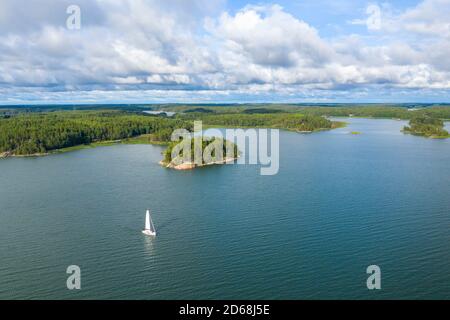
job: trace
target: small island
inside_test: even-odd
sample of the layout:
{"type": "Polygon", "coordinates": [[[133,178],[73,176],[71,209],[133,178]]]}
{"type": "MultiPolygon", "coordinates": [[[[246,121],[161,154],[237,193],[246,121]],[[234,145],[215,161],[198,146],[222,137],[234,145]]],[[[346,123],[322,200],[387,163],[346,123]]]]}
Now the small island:
{"type": "Polygon", "coordinates": [[[444,122],[440,119],[432,118],[428,116],[421,116],[410,119],[409,126],[403,127],[403,132],[415,135],[422,136],[429,138],[433,138],[442,139],[450,137],[449,132],[444,129],[444,122]]]}
{"type": "Polygon", "coordinates": [[[224,139],[215,137],[210,138],[204,137],[197,137],[193,138],[187,138],[181,142],[171,142],[163,154],[165,158],[159,162],[161,166],[178,170],[190,170],[199,167],[224,164],[233,162],[239,157],[240,153],[236,144],[224,139]]]}

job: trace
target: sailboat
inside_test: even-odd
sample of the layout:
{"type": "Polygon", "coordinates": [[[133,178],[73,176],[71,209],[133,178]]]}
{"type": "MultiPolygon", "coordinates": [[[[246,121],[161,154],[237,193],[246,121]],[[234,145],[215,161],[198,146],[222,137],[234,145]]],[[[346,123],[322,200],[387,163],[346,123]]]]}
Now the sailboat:
{"type": "Polygon", "coordinates": [[[145,224],[145,228],[142,232],[146,235],[155,237],[156,235],[156,230],[154,226],[153,222],[150,215],[150,210],[147,210],[146,213],[145,224]]]}

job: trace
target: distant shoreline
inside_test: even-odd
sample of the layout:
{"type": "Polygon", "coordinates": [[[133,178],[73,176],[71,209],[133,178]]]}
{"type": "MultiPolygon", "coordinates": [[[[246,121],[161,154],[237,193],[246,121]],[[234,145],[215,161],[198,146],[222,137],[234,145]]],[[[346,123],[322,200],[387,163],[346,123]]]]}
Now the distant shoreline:
{"type": "Polygon", "coordinates": [[[105,146],[111,146],[123,144],[124,145],[142,144],[145,145],[167,145],[167,142],[156,141],[152,141],[145,139],[148,135],[142,135],[131,138],[120,140],[115,140],[94,142],[89,144],[85,144],[64,148],[52,150],[46,153],[38,153],[26,155],[18,155],[14,154],[10,151],[0,153],[0,159],[9,158],[25,158],[42,157],[69,152],[86,149],[90,149],[105,146]]]}
{"type": "MultiPolygon", "coordinates": [[[[0,159],[9,158],[25,158],[42,157],[49,156],[55,154],[65,153],[79,150],[88,149],[105,146],[110,146],[122,144],[129,144],[164,145],[168,145],[169,142],[161,141],[153,141],[146,139],[150,135],[144,134],[131,138],[119,140],[111,140],[94,142],[89,144],[85,144],[79,145],[58,149],[52,150],[48,152],[44,153],[37,153],[26,155],[18,155],[14,154],[10,151],[0,153],[0,159]]],[[[312,131],[301,131],[290,129],[278,129],[282,130],[304,134],[308,134],[322,131],[326,131],[344,127],[348,124],[345,122],[332,122],[337,125],[332,128],[327,128],[319,129],[312,131]]],[[[216,128],[247,129],[254,128],[277,129],[279,128],[259,127],[251,126],[247,127],[239,126],[239,127],[204,125],[204,129],[212,128],[216,128]]]]}
{"type": "MultiPolygon", "coordinates": [[[[79,150],[88,149],[104,146],[110,146],[122,144],[129,144],[160,145],[165,146],[170,142],[158,141],[150,141],[147,134],[120,140],[115,140],[101,141],[69,147],[54,150],[44,153],[36,153],[27,155],[18,155],[14,154],[10,151],[0,152],[0,159],[11,158],[27,158],[42,157],[79,150]]],[[[292,129],[272,128],[265,126],[232,126],[210,125],[203,125],[204,129],[216,128],[245,129],[255,128],[256,129],[262,128],[269,129],[276,129],[304,134],[308,134],[317,132],[326,131],[347,127],[348,123],[344,121],[333,121],[333,128],[327,128],[317,129],[313,131],[300,131],[292,129]]],[[[407,121],[409,120],[403,119],[380,117],[373,117],[355,116],[351,117],[345,116],[331,116],[327,118],[338,119],[351,119],[353,118],[375,120],[386,120],[407,121]]],[[[450,137],[429,137],[402,131],[405,134],[410,134],[419,137],[434,139],[445,139],[450,137]]],[[[444,119],[443,122],[450,122],[450,119],[444,119]]]]}
{"type": "MultiPolygon", "coordinates": [[[[212,129],[210,128],[224,129],[275,129],[299,133],[312,133],[324,131],[327,131],[345,127],[349,124],[348,123],[344,121],[332,121],[332,127],[330,128],[318,128],[314,130],[306,131],[308,130],[298,130],[291,128],[285,128],[266,126],[241,126],[243,125],[235,126],[225,125],[203,124],[203,129],[212,129]]],[[[341,117],[344,118],[351,118],[349,117],[341,117]]]]}

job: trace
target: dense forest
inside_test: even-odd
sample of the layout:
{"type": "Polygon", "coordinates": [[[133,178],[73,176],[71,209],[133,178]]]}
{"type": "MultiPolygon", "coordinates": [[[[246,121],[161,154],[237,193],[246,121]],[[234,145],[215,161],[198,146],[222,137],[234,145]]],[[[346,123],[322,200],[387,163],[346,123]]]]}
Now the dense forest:
{"type": "Polygon", "coordinates": [[[67,111],[63,112],[39,113],[24,113],[8,118],[0,119],[0,153],[8,152],[14,155],[25,155],[45,153],[54,150],[99,141],[118,140],[133,137],[144,134],[150,134],[150,138],[156,141],[169,141],[173,130],[179,128],[193,129],[191,124],[181,120],[131,114],[119,111],[67,111]]]}
{"type": "Polygon", "coordinates": [[[410,120],[409,125],[404,127],[403,131],[407,133],[428,137],[437,138],[445,138],[449,137],[449,133],[444,128],[444,124],[442,120],[429,117],[430,116],[420,116],[410,120]]]}
{"type": "Polygon", "coordinates": [[[356,117],[375,118],[385,118],[409,120],[415,117],[422,116],[428,116],[433,118],[446,119],[450,120],[450,105],[425,107],[406,107],[399,105],[360,105],[356,106],[352,105],[322,106],[306,106],[275,104],[266,104],[264,105],[202,106],[202,108],[185,106],[165,106],[161,108],[165,110],[183,113],[196,111],[200,113],[237,114],[237,113],[258,114],[285,113],[296,113],[308,115],[324,116],[347,117],[352,116],[356,117]]]}
{"type": "Polygon", "coordinates": [[[425,116],[442,119],[450,119],[450,107],[441,107],[419,108],[389,107],[369,106],[371,107],[328,107],[306,108],[300,108],[299,112],[323,116],[341,116],[348,117],[346,116],[362,117],[385,118],[390,118],[407,120],[421,116],[425,116]]]}
{"type": "Polygon", "coordinates": [[[138,105],[106,106],[65,106],[61,109],[57,106],[27,107],[0,107],[0,155],[21,155],[44,154],[54,150],[102,141],[116,141],[144,135],[149,142],[169,142],[173,129],[180,128],[192,130],[193,120],[202,120],[205,126],[236,127],[257,127],[274,128],[308,132],[338,127],[341,123],[328,120],[323,116],[345,116],[405,119],[411,120],[409,126],[404,128],[404,132],[432,137],[448,137],[448,132],[443,129],[443,119],[450,119],[450,106],[436,106],[424,108],[408,108],[400,106],[318,106],[310,107],[291,105],[272,105],[244,105],[222,106],[204,105],[180,106],[176,105],[152,106],[138,105]],[[161,110],[177,112],[174,117],[147,115],[142,114],[142,110],[161,110]]]}
{"type": "Polygon", "coordinates": [[[332,128],[333,123],[319,116],[284,113],[266,114],[219,114],[197,109],[196,112],[182,114],[172,117],[144,115],[140,113],[116,110],[33,112],[20,112],[11,116],[0,118],[0,153],[11,155],[21,155],[44,154],[54,150],[101,141],[109,141],[120,140],[147,134],[152,141],[169,142],[173,129],[180,128],[192,130],[193,120],[203,120],[205,125],[240,127],[266,127],[304,131],[310,131],[332,128]]]}
{"type": "Polygon", "coordinates": [[[254,127],[275,128],[299,131],[306,131],[310,132],[325,129],[332,129],[336,124],[331,121],[319,116],[311,115],[306,115],[293,113],[250,114],[242,112],[244,113],[230,114],[229,113],[223,114],[192,114],[179,116],[185,119],[202,120],[204,124],[209,126],[232,127],[254,127]]]}

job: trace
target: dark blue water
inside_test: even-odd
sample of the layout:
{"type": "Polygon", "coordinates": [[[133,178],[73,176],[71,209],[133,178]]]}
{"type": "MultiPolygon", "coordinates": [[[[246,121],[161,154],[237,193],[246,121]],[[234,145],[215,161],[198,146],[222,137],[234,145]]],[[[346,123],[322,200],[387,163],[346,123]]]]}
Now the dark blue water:
{"type": "Polygon", "coordinates": [[[121,145],[84,150],[40,158],[0,160],[0,298],[30,299],[69,298],[97,299],[311,299],[450,298],[450,140],[435,140],[401,134],[400,129],[405,122],[390,120],[351,119],[348,128],[306,135],[281,131],[280,170],[276,176],[260,176],[259,166],[216,166],[185,172],[163,169],[157,163],[161,158],[162,147],[143,145],[121,145]],[[366,287],[366,267],[373,264],[380,265],[382,273],[382,290],[370,292],[366,287]],[[79,264],[82,271],[82,288],[79,292],[66,290],[66,267],[79,264]],[[153,240],[141,235],[146,207],[151,208],[159,236],[153,240]],[[362,135],[350,135],[349,131],[360,131],[362,135]]]}

